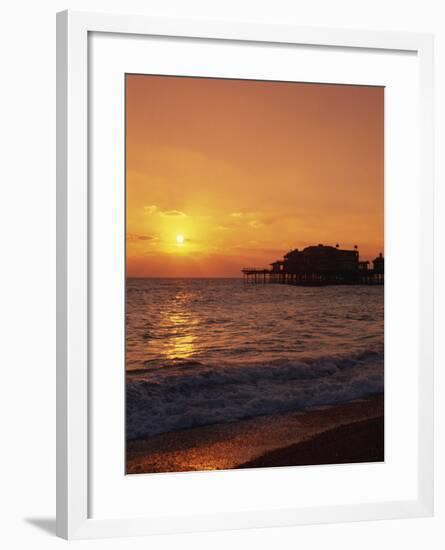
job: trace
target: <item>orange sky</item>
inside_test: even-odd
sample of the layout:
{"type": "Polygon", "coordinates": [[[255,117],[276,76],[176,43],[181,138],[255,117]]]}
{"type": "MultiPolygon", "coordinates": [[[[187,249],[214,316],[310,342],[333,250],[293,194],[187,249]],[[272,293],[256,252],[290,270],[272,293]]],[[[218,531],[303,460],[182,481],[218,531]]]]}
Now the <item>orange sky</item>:
{"type": "Polygon", "coordinates": [[[383,88],[255,81],[128,75],[126,79],[126,186],[127,208],[127,276],[177,276],[190,277],[239,276],[243,266],[266,267],[292,248],[322,243],[351,248],[357,243],[362,259],[373,259],[383,248],[383,88]],[[184,235],[184,244],[176,243],[176,235],[184,235]]]}

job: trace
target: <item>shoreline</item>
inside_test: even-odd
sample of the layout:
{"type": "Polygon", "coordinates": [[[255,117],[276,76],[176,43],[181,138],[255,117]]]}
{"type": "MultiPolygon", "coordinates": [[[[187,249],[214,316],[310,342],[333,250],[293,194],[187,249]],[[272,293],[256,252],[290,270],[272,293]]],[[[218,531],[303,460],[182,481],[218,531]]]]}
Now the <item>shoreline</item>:
{"type": "Polygon", "coordinates": [[[342,404],[253,418],[230,423],[216,424],[170,432],[144,439],[127,441],[126,450],[126,474],[221,470],[239,468],[347,463],[352,462],[373,462],[383,460],[383,432],[384,398],[383,394],[376,395],[342,404]]]}
{"type": "Polygon", "coordinates": [[[246,463],[239,465],[238,468],[257,468],[341,464],[384,462],[384,417],[380,416],[343,425],[323,432],[306,441],[295,444],[268,452],[246,463]]]}

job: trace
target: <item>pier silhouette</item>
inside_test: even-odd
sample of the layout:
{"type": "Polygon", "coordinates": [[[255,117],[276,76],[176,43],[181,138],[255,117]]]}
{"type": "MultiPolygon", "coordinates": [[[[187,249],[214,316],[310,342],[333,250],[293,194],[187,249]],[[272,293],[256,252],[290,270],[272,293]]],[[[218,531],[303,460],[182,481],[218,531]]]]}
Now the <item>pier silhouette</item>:
{"type": "Polygon", "coordinates": [[[360,261],[357,245],[353,250],[340,249],[340,245],[332,246],[327,246],[319,244],[301,250],[295,249],[288,252],[282,259],[271,263],[271,268],[267,269],[252,267],[244,267],[242,271],[244,283],[263,284],[270,283],[306,286],[320,286],[345,284],[350,285],[384,285],[384,258],[381,252],[372,262],[372,269],[369,261],[360,261]]]}

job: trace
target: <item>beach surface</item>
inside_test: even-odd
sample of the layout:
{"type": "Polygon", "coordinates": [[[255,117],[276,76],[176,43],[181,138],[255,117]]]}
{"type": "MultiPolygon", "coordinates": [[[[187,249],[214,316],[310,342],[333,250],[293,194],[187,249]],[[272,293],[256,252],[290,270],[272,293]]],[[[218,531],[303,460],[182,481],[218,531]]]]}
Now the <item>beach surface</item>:
{"type": "Polygon", "coordinates": [[[297,412],[256,417],[235,422],[215,424],[156,435],[148,438],[127,441],[126,474],[195,471],[267,467],[368,462],[384,461],[384,402],[383,393],[341,405],[317,407],[297,412]]]}

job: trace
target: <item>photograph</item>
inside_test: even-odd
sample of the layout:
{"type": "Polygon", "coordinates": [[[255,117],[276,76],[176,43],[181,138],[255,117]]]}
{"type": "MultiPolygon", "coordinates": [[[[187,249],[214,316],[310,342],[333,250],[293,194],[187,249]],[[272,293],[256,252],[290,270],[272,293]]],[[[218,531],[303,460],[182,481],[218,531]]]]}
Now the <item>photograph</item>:
{"type": "Polygon", "coordinates": [[[126,73],[125,78],[125,410],[125,474],[141,474],[384,462],[384,86],[375,86],[126,73]]]}

